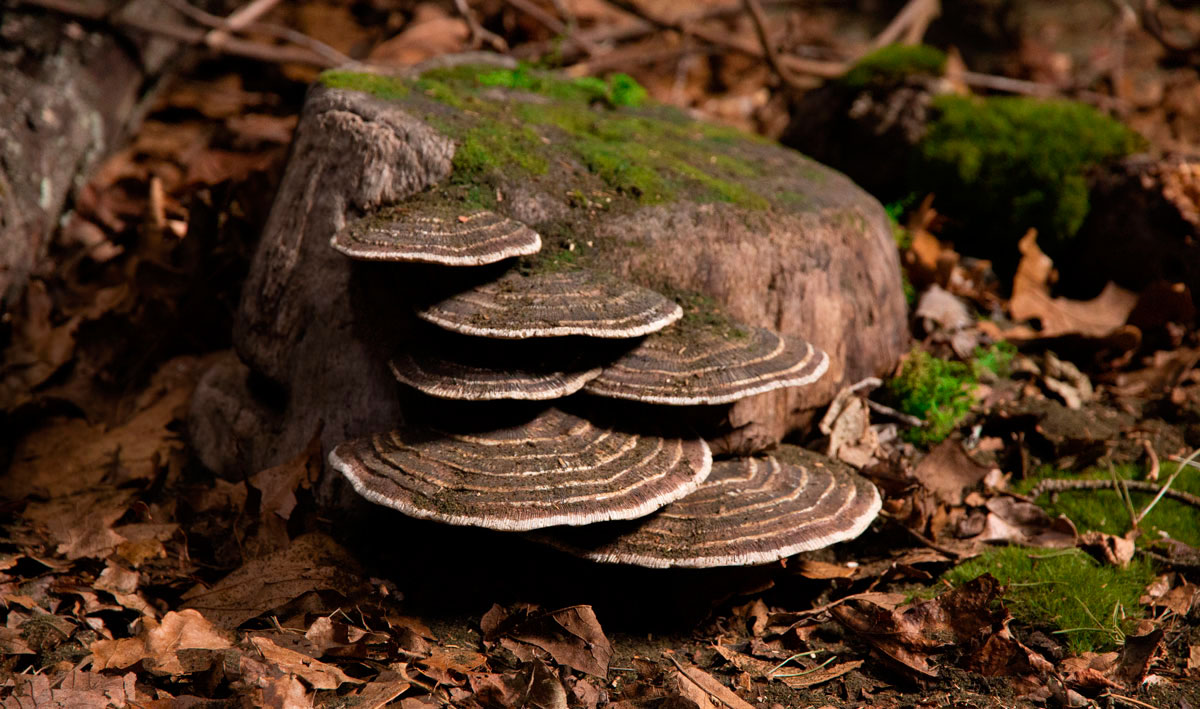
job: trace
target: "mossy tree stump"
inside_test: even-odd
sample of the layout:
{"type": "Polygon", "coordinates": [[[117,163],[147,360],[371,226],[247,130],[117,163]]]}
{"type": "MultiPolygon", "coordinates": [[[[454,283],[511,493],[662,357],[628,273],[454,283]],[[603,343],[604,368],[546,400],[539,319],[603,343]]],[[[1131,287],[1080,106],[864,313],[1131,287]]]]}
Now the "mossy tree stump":
{"type": "Polygon", "coordinates": [[[716,452],[760,450],[799,428],[846,383],[889,372],[907,346],[907,322],[897,254],[882,206],[843,176],[778,145],[722,127],[699,123],[662,107],[637,107],[637,87],[615,82],[555,80],[518,71],[457,67],[402,80],[331,72],[311,91],[297,131],[289,164],[246,283],[235,332],[236,356],[216,366],[202,382],[193,404],[191,435],[202,461],[217,471],[234,474],[276,463],[302,448],[320,426],[327,451],[332,444],[408,420],[420,424],[421,411],[401,401],[387,361],[416,339],[409,300],[461,270],[352,262],[328,246],[331,236],[348,223],[401,200],[427,200],[486,208],[523,222],[542,235],[543,250],[519,263],[525,269],[593,268],[614,273],[678,299],[690,318],[714,318],[716,310],[746,323],[802,336],[830,353],[830,374],[817,386],[761,394],[720,410],[726,425],[711,434],[716,452]]]}

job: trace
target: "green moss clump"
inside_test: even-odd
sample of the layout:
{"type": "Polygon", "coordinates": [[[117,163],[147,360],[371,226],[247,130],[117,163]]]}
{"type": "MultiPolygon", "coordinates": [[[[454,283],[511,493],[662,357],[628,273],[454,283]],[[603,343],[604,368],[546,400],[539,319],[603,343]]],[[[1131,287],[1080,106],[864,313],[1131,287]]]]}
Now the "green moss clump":
{"type": "Polygon", "coordinates": [[[461,182],[471,182],[490,170],[498,170],[515,167],[531,174],[545,174],[548,168],[547,162],[539,150],[540,142],[536,134],[527,127],[508,125],[500,121],[480,121],[479,125],[463,135],[452,161],[454,168],[454,180],[461,182]]]}
{"type": "Polygon", "coordinates": [[[1008,377],[1011,373],[1012,363],[1017,351],[1015,346],[1005,340],[993,344],[986,348],[976,347],[970,364],[974,375],[977,380],[991,379],[1008,377]]]}
{"type": "Polygon", "coordinates": [[[893,83],[914,74],[940,76],[944,71],[947,60],[946,54],[940,50],[926,45],[909,45],[893,44],[881,48],[863,57],[844,75],[839,79],[840,83],[852,88],[863,88],[868,86],[893,83]]]}
{"type": "MultiPolygon", "coordinates": [[[[1100,489],[1067,491],[1042,494],[1037,501],[1051,515],[1065,514],[1081,531],[1094,530],[1121,536],[1130,530],[1129,514],[1117,490],[1100,489]]],[[[1193,508],[1182,502],[1163,497],[1138,524],[1143,533],[1137,540],[1137,544],[1150,544],[1164,534],[1193,546],[1200,546],[1200,517],[1193,508]]],[[[1042,480],[1048,478],[1111,479],[1108,469],[1091,468],[1079,474],[1056,470],[1048,465],[1036,470],[1034,475],[1014,485],[1015,492],[1026,494],[1042,480]]],[[[1200,472],[1188,468],[1174,482],[1171,488],[1200,495],[1200,472]]],[[[1118,478],[1134,480],[1144,479],[1146,471],[1140,466],[1129,464],[1114,466],[1118,478]]],[[[1138,512],[1154,498],[1153,493],[1130,491],[1131,501],[1138,512]]],[[[1176,463],[1164,462],[1161,467],[1158,484],[1162,483],[1179,468],[1176,463]]]]}
{"type": "Polygon", "coordinates": [[[906,413],[924,419],[926,426],[907,429],[903,435],[906,440],[919,445],[930,445],[944,440],[968,413],[973,403],[976,379],[969,364],[937,358],[920,349],[913,349],[897,377],[888,383],[889,390],[899,403],[899,408],[906,413]]]}
{"type": "Polygon", "coordinates": [[[985,573],[990,573],[1006,586],[1003,599],[1016,620],[1034,627],[1051,628],[1064,639],[1073,653],[1108,650],[1120,644],[1140,616],[1137,600],[1154,577],[1154,569],[1148,561],[1136,558],[1125,570],[1100,564],[1080,549],[1044,550],[1008,546],[993,549],[946,572],[943,578],[954,585],[961,585],[985,573]]]}
{"type": "Polygon", "coordinates": [[[543,72],[537,72],[524,63],[517,68],[480,71],[476,68],[466,67],[467,72],[451,70],[438,70],[425,74],[423,78],[436,79],[440,76],[459,78],[472,78],[479,86],[498,87],[528,91],[563,101],[589,103],[602,102],[612,107],[638,106],[646,101],[648,93],[634,78],[622,73],[613,74],[605,79],[594,77],[582,77],[571,79],[562,79],[543,72]]]}
{"type": "Polygon", "coordinates": [[[1139,135],[1089,106],[1075,102],[1014,97],[978,98],[944,94],[933,99],[934,117],[919,147],[911,185],[922,193],[936,193],[938,210],[970,220],[959,243],[968,242],[968,252],[988,252],[988,242],[1002,244],[1005,254],[1029,227],[1037,228],[1042,245],[1063,244],[1078,232],[1089,210],[1087,172],[1094,165],[1128,154],[1142,145],[1139,135]]]}

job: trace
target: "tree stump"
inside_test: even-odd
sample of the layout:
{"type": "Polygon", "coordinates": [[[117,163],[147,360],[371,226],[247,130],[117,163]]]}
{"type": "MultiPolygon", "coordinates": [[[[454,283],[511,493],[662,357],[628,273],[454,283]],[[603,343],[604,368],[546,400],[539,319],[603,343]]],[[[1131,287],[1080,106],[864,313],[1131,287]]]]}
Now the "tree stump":
{"type": "MultiPolygon", "coordinates": [[[[420,199],[484,199],[493,210],[526,223],[542,235],[549,258],[575,258],[680,298],[710,299],[734,319],[802,336],[830,353],[830,373],[814,387],[768,392],[722,408],[725,426],[709,436],[716,452],[760,450],[801,427],[846,383],[889,373],[907,346],[907,321],[896,248],[882,206],[845,177],[781,146],[654,108],[631,112],[589,107],[610,131],[629,124],[650,132],[661,119],[671,135],[691,136],[684,145],[650,142],[646,155],[679,154],[699,165],[737,163],[740,178],[699,176],[691,162],[652,167],[661,176],[674,169],[704,189],[698,193],[681,190],[661,199],[614,187],[602,165],[579,158],[587,139],[540,120],[556,105],[531,92],[491,88],[461,100],[447,94],[446,85],[410,81],[387,90],[391,101],[363,91],[316,86],[311,90],[297,130],[291,158],[244,288],[235,334],[236,353],[207,374],[194,397],[190,428],[194,446],[206,466],[232,476],[280,462],[305,445],[318,430],[325,446],[422,417],[405,399],[386,362],[415,338],[403,292],[434,285],[447,271],[396,270],[407,266],[353,262],[330,247],[330,238],[349,221],[420,193],[420,199]],[[489,143],[499,152],[522,140],[547,159],[526,172],[518,163],[484,173],[467,172],[478,160],[480,130],[494,130],[496,120],[516,131],[515,137],[489,143]],[[509,111],[525,111],[531,122],[508,121],[509,111]]],[[[511,160],[525,161],[525,153],[506,153],[511,160]]],[[[623,143],[612,150],[634,150],[635,143],[623,143]]],[[[582,123],[577,109],[570,126],[582,123]]]]}

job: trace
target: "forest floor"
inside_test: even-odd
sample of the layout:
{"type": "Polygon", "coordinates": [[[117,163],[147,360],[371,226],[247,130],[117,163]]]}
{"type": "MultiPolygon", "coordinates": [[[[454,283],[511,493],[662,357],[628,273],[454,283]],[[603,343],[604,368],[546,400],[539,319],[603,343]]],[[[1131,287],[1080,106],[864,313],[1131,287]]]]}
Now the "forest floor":
{"type": "MultiPolygon", "coordinates": [[[[239,288],[282,170],[305,91],[320,67],[266,62],[201,52],[166,83],[138,132],[82,188],[21,308],[6,315],[0,338],[0,456],[0,701],[5,706],[405,706],[670,707],[1049,706],[1200,707],[1200,472],[1183,461],[1200,443],[1200,343],[1191,294],[1171,287],[1082,302],[1054,297],[1049,259],[1026,240],[1017,281],[1004,282],[939,238],[935,207],[912,205],[905,218],[902,259],[917,290],[907,388],[892,383],[871,396],[886,408],[950,382],[949,408],[962,408],[944,441],[923,441],[900,419],[850,393],[826,430],[794,441],[848,461],[874,480],[886,497],[882,517],[860,539],[763,568],[663,571],[593,565],[504,534],[442,527],[371,509],[352,531],[333,525],[313,500],[324,459],[319,444],[241,480],[219,480],[194,460],[184,433],[189,397],[204,367],[229,348],[239,288]],[[1009,321],[1018,297],[1032,326],[1009,321]]],[[[789,88],[773,72],[741,3],[697,3],[683,25],[667,1],[468,2],[471,22],[448,6],[365,0],[304,0],[276,5],[262,20],[295,29],[347,55],[400,66],[478,45],[532,60],[552,53],[576,75],[627,71],[661,102],[775,138],[788,123],[788,93],[816,87],[870,47],[902,3],[767,4],[792,67],[789,88]]],[[[1068,95],[1104,96],[1155,150],[1195,152],[1200,140],[1200,73],[1118,10],[1126,3],[969,3],[978,14],[951,13],[928,27],[927,41],[968,47],[969,68],[1068,95]],[[1012,5],[1015,13],[1004,31],[987,25],[986,9],[1012,5]]],[[[1200,15],[1167,9],[1174,29],[1200,31],[1200,15]]]]}

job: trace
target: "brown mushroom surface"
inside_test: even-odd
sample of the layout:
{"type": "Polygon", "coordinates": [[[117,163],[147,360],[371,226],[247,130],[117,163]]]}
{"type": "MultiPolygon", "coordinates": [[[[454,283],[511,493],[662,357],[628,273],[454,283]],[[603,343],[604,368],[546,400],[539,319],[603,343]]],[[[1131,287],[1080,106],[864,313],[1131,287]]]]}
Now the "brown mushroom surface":
{"type": "Polygon", "coordinates": [[[456,294],[439,302],[417,308],[417,316],[450,331],[471,335],[504,339],[582,335],[601,338],[629,338],[649,334],[672,324],[683,315],[679,305],[652,290],[631,284],[611,275],[584,269],[577,270],[528,274],[513,270],[498,279],[456,294]]]}
{"type": "Polygon", "coordinates": [[[584,419],[550,408],[529,421],[514,426],[478,433],[453,433],[423,428],[407,428],[341,443],[328,455],[331,466],[344,474],[362,496],[413,517],[518,532],[556,525],[579,525],[644,516],[696,489],[711,471],[711,453],[703,440],[636,435],[599,427],[584,419]]]}
{"type": "Polygon", "coordinates": [[[350,257],[361,260],[426,263],[454,266],[478,266],[517,256],[538,253],[542,244],[540,236],[524,224],[487,210],[459,209],[452,205],[429,204],[424,202],[394,206],[350,223],[332,238],[330,246],[350,257]]]}
{"type": "Polygon", "coordinates": [[[696,405],[729,403],[753,395],[784,387],[807,385],[819,379],[828,370],[829,358],[825,352],[800,338],[783,336],[766,329],[733,324],[715,325],[685,322],[648,336],[641,344],[603,369],[600,375],[587,384],[585,391],[595,395],[669,405],[696,405]]]}
{"type": "Polygon", "coordinates": [[[431,396],[448,399],[479,401],[507,399],[518,400],[548,400],[564,397],[576,392],[601,372],[600,367],[559,367],[535,362],[522,366],[487,365],[452,359],[426,349],[416,349],[398,354],[389,364],[397,380],[431,396]]]}
{"type": "Polygon", "coordinates": [[[801,454],[803,462],[788,463],[769,456],[714,462],[712,472],[698,490],[641,521],[574,530],[554,530],[538,534],[538,539],[591,560],[659,568],[732,566],[770,563],[800,552],[813,550],[859,536],[876,516],[882,503],[874,485],[842,464],[806,452],[801,454]]]}

